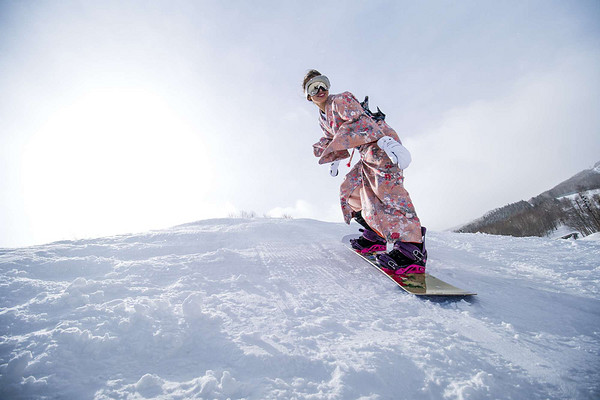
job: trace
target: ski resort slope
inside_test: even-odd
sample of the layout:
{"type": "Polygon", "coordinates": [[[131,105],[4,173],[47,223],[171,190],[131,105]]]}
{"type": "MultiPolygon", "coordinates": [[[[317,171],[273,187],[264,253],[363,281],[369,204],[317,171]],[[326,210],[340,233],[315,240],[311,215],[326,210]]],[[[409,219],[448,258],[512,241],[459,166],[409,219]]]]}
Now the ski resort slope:
{"type": "Polygon", "coordinates": [[[87,240],[68,241],[21,249],[0,249],[0,399],[497,399],[591,399],[600,397],[600,242],[500,237],[483,234],[428,233],[429,272],[455,285],[478,293],[478,297],[429,300],[409,295],[342,245],[340,238],[358,227],[310,220],[226,219],[201,221],[160,231],[87,240]]]}

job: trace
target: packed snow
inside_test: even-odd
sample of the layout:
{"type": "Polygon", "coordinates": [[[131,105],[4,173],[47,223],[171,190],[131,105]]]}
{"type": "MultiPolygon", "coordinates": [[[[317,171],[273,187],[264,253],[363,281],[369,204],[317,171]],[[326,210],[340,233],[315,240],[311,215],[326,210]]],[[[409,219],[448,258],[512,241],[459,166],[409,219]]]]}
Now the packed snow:
{"type": "Polygon", "coordinates": [[[517,238],[445,232],[428,232],[428,272],[456,286],[477,292],[477,297],[425,299],[408,294],[342,245],[342,236],[357,231],[357,226],[306,220],[268,219],[226,219],[202,221],[159,231],[89,240],[66,241],[25,248],[0,250],[0,399],[517,399],[591,399],[600,397],[600,241],[553,240],[548,238],[517,238]]]}

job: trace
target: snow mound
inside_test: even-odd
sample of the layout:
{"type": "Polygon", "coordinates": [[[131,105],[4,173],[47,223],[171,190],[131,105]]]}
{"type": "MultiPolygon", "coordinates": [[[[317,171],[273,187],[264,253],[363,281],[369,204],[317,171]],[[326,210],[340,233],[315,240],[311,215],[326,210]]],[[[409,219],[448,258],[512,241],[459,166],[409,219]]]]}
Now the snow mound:
{"type": "Polygon", "coordinates": [[[204,221],[148,233],[51,244],[19,249],[0,249],[0,399],[76,398],[81,399],[242,399],[458,399],[501,398],[556,399],[592,398],[600,396],[600,244],[597,240],[575,241],[432,232],[428,233],[429,272],[453,284],[480,293],[475,298],[427,300],[408,295],[344,247],[339,239],[356,228],[310,220],[225,219],[204,221]]]}
{"type": "Polygon", "coordinates": [[[581,239],[583,240],[588,241],[600,241],[600,232],[596,232],[581,239]]]}

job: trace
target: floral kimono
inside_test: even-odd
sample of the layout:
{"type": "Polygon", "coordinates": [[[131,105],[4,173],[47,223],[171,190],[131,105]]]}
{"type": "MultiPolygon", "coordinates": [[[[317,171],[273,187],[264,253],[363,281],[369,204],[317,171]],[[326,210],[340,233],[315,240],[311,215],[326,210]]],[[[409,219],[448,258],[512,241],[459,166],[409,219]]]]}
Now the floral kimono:
{"type": "Polygon", "coordinates": [[[383,121],[376,122],[368,116],[356,98],[349,92],[334,95],[330,95],[327,100],[324,113],[320,112],[320,124],[325,134],[313,147],[315,156],[320,157],[319,165],[350,157],[348,150],[356,148],[360,154],[360,159],[346,176],[340,188],[340,200],[345,222],[349,224],[355,211],[359,211],[372,229],[381,234],[389,242],[399,241],[420,243],[422,239],[420,223],[409,195],[403,185],[403,171],[393,164],[385,153],[377,144],[377,140],[385,136],[389,136],[400,142],[395,131],[383,121]]]}

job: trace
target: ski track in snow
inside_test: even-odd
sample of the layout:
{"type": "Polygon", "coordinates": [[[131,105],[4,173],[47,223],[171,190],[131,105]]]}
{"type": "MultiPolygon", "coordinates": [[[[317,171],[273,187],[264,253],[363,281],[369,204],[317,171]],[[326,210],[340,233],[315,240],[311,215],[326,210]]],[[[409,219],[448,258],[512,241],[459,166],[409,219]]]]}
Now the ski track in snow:
{"type": "Polygon", "coordinates": [[[435,232],[428,233],[429,272],[457,286],[478,292],[478,297],[454,299],[422,299],[405,293],[342,245],[340,239],[356,227],[308,220],[225,219],[204,221],[141,234],[63,242],[18,249],[0,249],[0,399],[138,399],[149,398],[174,399],[200,398],[215,399],[589,399],[600,397],[600,241],[576,241],[435,232]]]}

